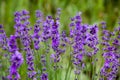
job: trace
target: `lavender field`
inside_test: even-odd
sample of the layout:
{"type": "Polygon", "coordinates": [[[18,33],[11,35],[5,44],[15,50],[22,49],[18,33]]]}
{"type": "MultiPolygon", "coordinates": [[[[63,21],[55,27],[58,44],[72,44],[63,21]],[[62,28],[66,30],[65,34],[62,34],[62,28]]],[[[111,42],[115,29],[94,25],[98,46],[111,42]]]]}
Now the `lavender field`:
{"type": "MultiPolygon", "coordinates": [[[[66,15],[68,14],[64,14],[64,8],[56,8],[54,12],[54,14],[47,14],[43,12],[46,12],[39,9],[38,9],[34,11],[29,10],[25,8],[23,8],[16,10],[12,15],[11,13],[13,19],[10,19],[11,23],[11,25],[10,26],[9,19],[9,18],[3,18],[0,16],[1,17],[0,24],[0,80],[120,80],[120,21],[118,16],[118,18],[115,22],[111,23],[107,23],[107,21],[94,18],[90,18],[94,21],[92,22],[87,22],[86,18],[84,18],[84,11],[77,11],[74,15],[71,13],[72,14],[69,19],[64,15],[68,16],[66,15]],[[113,27],[109,27],[113,25],[115,26],[113,27]],[[14,25],[11,27],[12,23],[14,25]],[[5,24],[5,19],[6,19],[6,23],[5,24]]],[[[1,10],[0,15],[2,14],[3,15],[2,11],[5,12],[3,11],[5,10],[1,10]]],[[[72,0],[71,3],[72,5],[72,0]]]]}

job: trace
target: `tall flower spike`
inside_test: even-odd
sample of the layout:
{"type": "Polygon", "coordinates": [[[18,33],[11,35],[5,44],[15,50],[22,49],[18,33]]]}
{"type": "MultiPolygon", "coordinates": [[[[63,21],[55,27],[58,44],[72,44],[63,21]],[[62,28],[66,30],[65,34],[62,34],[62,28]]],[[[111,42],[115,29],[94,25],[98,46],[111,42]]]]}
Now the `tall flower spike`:
{"type": "Polygon", "coordinates": [[[41,12],[38,10],[36,12],[36,19],[37,17],[36,24],[34,26],[34,32],[32,38],[33,36],[34,45],[34,47],[37,51],[40,47],[39,44],[41,40],[40,31],[40,29],[41,31],[40,26],[43,21],[42,20],[42,16],[43,16],[41,12]]]}
{"type": "Polygon", "coordinates": [[[10,58],[11,64],[11,65],[9,69],[9,73],[10,73],[8,77],[9,80],[19,80],[20,78],[20,76],[18,72],[18,68],[20,67],[23,62],[23,57],[21,53],[19,52],[18,51],[16,40],[16,37],[13,35],[11,35],[9,39],[8,45],[9,47],[9,51],[12,53],[10,58]]]}
{"type": "Polygon", "coordinates": [[[44,42],[49,41],[47,40],[51,38],[51,29],[52,23],[51,25],[52,21],[52,16],[47,16],[45,21],[43,23],[43,28],[42,37],[44,42]]]}
{"type": "Polygon", "coordinates": [[[74,37],[73,35],[74,44],[72,45],[73,49],[73,62],[75,66],[75,71],[74,71],[76,75],[79,75],[80,73],[80,68],[78,67],[82,62],[83,56],[84,46],[82,41],[86,41],[85,40],[81,40],[82,38],[81,34],[82,35],[81,29],[82,31],[82,26],[81,22],[82,20],[80,14],[78,13],[74,18],[74,22],[73,25],[74,23],[74,27],[73,30],[72,28],[73,32],[74,37]]]}
{"type": "Polygon", "coordinates": [[[49,44],[47,44],[49,39],[51,38],[51,32],[52,20],[52,16],[47,16],[45,21],[43,23],[43,29],[42,36],[42,40],[46,45],[45,46],[47,47],[44,54],[41,55],[42,71],[42,73],[40,77],[41,80],[48,80],[48,75],[46,71],[46,58],[48,55],[47,56],[48,51],[46,50],[49,50],[49,44]]]}
{"type": "Polygon", "coordinates": [[[113,80],[117,79],[116,78],[116,75],[118,71],[119,65],[119,61],[117,53],[117,46],[116,48],[117,44],[114,42],[119,42],[117,40],[112,38],[111,36],[114,36],[113,33],[109,32],[109,31],[104,29],[103,32],[104,35],[102,36],[105,38],[102,38],[104,42],[104,43],[101,44],[104,45],[103,48],[104,54],[103,52],[104,61],[103,68],[102,66],[100,74],[101,78],[99,79],[113,80]],[[110,44],[110,42],[111,40],[113,44],[110,44]]]}
{"type": "Polygon", "coordinates": [[[16,40],[16,37],[13,35],[11,35],[9,39],[8,45],[9,49],[9,50],[11,53],[15,53],[15,51],[18,51],[16,40]]]}
{"type": "Polygon", "coordinates": [[[60,47],[61,45],[60,41],[61,37],[59,32],[60,22],[60,16],[61,10],[59,9],[58,8],[55,20],[53,22],[51,31],[52,43],[52,49],[53,49],[55,54],[51,54],[51,56],[50,56],[54,63],[55,63],[54,66],[55,71],[57,69],[59,65],[56,64],[59,62],[60,62],[61,57],[60,59],[61,53],[64,53],[65,51],[66,50],[62,50],[60,47]]]}
{"type": "Polygon", "coordinates": [[[26,53],[26,59],[28,66],[28,77],[33,79],[36,73],[34,70],[34,67],[33,58],[34,60],[33,56],[33,52],[30,47],[31,41],[31,35],[29,34],[29,30],[30,30],[32,29],[27,26],[30,24],[29,19],[30,15],[29,17],[29,12],[25,10],[21,10],[23,11],[17,12],[15,14],[15,20],[16,18],[19,20],[16,21],[15,30],[16,28],[16,33],[15,34],[18,39],[19,37],[24,47],[24,49],[26,53]]]}
{"type": "Polygon", "coordinates": [[[10,61],[11,61],[11,65],[9,71],[10,75],[9,73],[8,79],[11,80],[19,80],[20,78],[20,76],[18,72],[18,68],[20,67],[23,62],[23,59],[22,54],[17,51],[14,52],[16,53],[12,53],[10,61]]]}
{"type": "Polygon", "coordinates": [[[92,56],[91,57],[97,53],[98,51],[98,50],[97,46],[99,42],[98,39],[98,29],[97,25],[94,25],[90,27],[90,30],[87,36],[88,36],[87,41],[87,43],[88,47],[92,49],[91,51],[88,51],[88,56],[92,56]]]}
{"type": "Polygon", "coordinates": [[[4,50],[8,50],[8,45],[7,44],[8,40],[5,32],[2,25],[0,23],[0,48],[2,48],[4,50]]]}
{"type": "Polygon", "coordinates": [[[39,34],[40,30],[40,29],[39,25],[34,25],[34,32],[33,36],[34,46],[35,50],[39,50],[40,47],[39,44],[41,40],[40,37],[40,32],[39,34]]]}
{"type": "Polygon", "coordinates": [[[41,61],[43,68],[42,69],[42,73],[40,77],[41,80],[48,80],[48,75],[46,71],[46,56],[45,55],[41,55],[41,61]]]}
{"type": "Polygon", "coordinates": [[[60,36],[59,32],[60,20],[59,22],[60,18],[60,12],[61,14],[60,10],[61,11],[59,7],[57,11],[57,16],[55,21],[53,22],[52,27],[51,33],[52,39],[52,47],[55,52],[57,52],[60,44],[60,36]]]}
{"type": "Polygon", "coordinates": [[[36,19],[37,17],[36,23],[39,24],[43,22],[43,14],[40,10],[36,10],[36,19]]]}

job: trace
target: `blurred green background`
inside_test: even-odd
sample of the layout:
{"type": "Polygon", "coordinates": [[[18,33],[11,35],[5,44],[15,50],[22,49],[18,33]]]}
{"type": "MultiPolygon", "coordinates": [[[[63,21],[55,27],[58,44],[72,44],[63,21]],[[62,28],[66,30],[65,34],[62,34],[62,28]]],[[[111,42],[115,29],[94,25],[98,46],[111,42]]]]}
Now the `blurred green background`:
{"type": "Polygon", "coordinates": [[[70,17],[73,17],[77,12],[81,11],[82,13],[83,23],[90,23],[88,24],[98,23],[98,24],[103,20],[107,22],[107,25],[110,30],[117,24],[120,14],[120,0],[0,0],[0,24],[3,24],[5,28],[5,32],[6,31],[8,36],[14,33],[14,31],[13,27],[15,23],[14,22],[14,12],[17,11],[24,9],[29,10],[31,18],[30,17],[31,24],[32,26],[35,22],[35,10],[40,10],[44,13],[45,17],[47,15],[51,15],[55,16],[57,7],[62,9],[61,20],[61,29],[63,29],[68,30],[68,26],[70,21],[70,17]]]}

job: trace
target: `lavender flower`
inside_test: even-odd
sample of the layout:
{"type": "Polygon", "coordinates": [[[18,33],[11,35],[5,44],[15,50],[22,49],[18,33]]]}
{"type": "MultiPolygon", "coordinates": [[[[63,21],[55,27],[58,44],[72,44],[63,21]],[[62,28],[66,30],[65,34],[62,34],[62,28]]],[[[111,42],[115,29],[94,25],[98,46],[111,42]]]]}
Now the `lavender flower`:
{"type": "Polygon", "coordinates": [[[17,38],[13,35],[11,35],[9,39],[8,46],[9,46],[9,50],[11,53],[15,53],[15,51],[18,51],[16,39],[17,38]]]}
{"type": "Polygon", "coordinates": [[[39,45],[40,41],[40,37],[39,33],[40,29],[39,25],[35,25],[34,28],[34,34],[33,35],[34,47],[37,51],[38,50],[40,46],[39,45]]]}
{"type": "Polygon", "coordinates": [[[44,42],[49,41],[47,40],[51,38],[51,31],[52,21],[52,17],[51,16],[47,16],[46,19],[47,20],[43,22],[43,31],[42,35],[43,41],[46,41],[44,42]]]}
{"type": "Polygon", "coordinates": [[[28,19],[29,19],[29,12],[25,10],[20,11],[22,12],[16,12],[15,15],[16,18],[15,19],[17,18],[17,20],[15,20],[16,24],[15,26],[16,32],[15,34],[18,39],[19,37],[24,47],[24,49],[26,53],[26,59],[28,66],[28,77],[33,79],[36,73],[34,70],[34,67],[33,58],[34,60],[33,56],[33,52],[30,47],[31,41],[31,35],[29,35],[29,30],[31,30],[31,28],[28,28],[28,26],[30,23],[28,19]]]}
{"type": "Polygon", "coordinates": [[[41,40],[40,36],[40,32],[41,28],[40,30],[40,25],[43,21],[42,20],[42,16],[43,16],[41,12],[38,10],[36,12],[36,19],[37,17],[36,24],[34,26],[34,30],[33,39],[34,43],[34,47],[37,51],[40,47],[39,44],[41,40]]]}
{"type": "Polygon", "coordinates": [[[92,57],[94,55],[98,52],[99,48],[98,50],[97,45],[99,44],[98,35],[98,29],[97,25],[92,25],[94,26],[90,27],[90,30],[88,36],[87,34],[88,38],[87,36],[87,42],[86,42],[88,46],[88,47],[92,49],[92,51],[88,51],[88,54],[87,55],[92,57]]]}
{"type": "Polygon", "coordinates": [[[43,22],[43,14],[40,10],[36,10],[36,16],[37,20],[36,23],[39,24],[43,22]]]}
{"type": "Polygon", "coordinates": [[[0,47],[4,50],[8,50],[7,41],[8,43],[7,39],[8,41],[5,31],[3,30],[3,26],[1,25],[0,25],[0,47]]]}
{"type": "Polygon", "coordinates": [[[15,14],[15,23],[16,23],[14,27],[16,31],[15,34],[15,36],[20,38],[20,35],[22,38],[22,35],[27,34],[25,33],[29,33],[27,32],[31,29],[30,28],[26,27],[30,24],[28,20],[30,16],[29,15],[28,16],[29,12],[25,10],[20,11],[22,12],[17,12],[19,11],[15,12],[14,16],[15,14]],[[21,33],[21,31],[22,31],[22,32],[21,33]]]}
{"type": "Polygon", "coordinates": [[[44,72],[41,76],[41,80],[48,80],[48,75],[45,73],[44,72]]]}
{"type": "Polygon", "coordinates": [[[105,62],[102,68],[101,69],[101,76],[104,78],[102,79],[107,78],[107,80],[115,80],[117,72],[118,72],[119,65],[117,64],[119,64],[119,60],[117,58],[116,53],[110,52],[106,52],[108,53],[104,53],[103,57],[105,58],[105,62]]]}
{"type": "MultiPolygon", "coordinates": [[[[53,21],[53,24],[52,24],[52,29],[51,29],[51,37],[52,37],[52,48],[54,50],[55,54],[51,54],[51,58],[54,60],[55,64],[56,65],[56,63],[60,61],[60,55],[62,52],[61,51],[63,51],[60,49],[60,34],[58,29],[60,25],[60,21],[59,20],[60,20],[60,9],[57,10],[57,17],[56,17],[56,21],[53,21]]],[[[56,67],[56,66],[55,66],[56,67]]],[[[56,69],[56,68],[55,69],[56,69]]]]}
{"type": "Polygon", "coordinates": [[[85,66],[84,60],[83,62],[85,56],[91,57],[97,53],[98,51],[97,44],[98,46],[98,29],[97,25],[94,25],[82,24],[82,19],[80,15],[82,14],[78,13],[75,17],[71,18],[71,22],[72,21],[70,25],[70,40],[71,38],[70,42],[73,48],[72,56],[73,60],[73,63],[75,67],[75,75],[77,75],[78,76],[83,68],[83,63],[85,66]]]}
{"type": "Polygon", "coordinates": [[[18,52],[17,44],[16,41],[16,37],[13,35],[11,35],[9,39],[9,44],[8,42],[9,50],[12,54],[11,55],[11,60],[10,58],[11,64],[9,71],[10,75],[9,73],[8,79],[10,80],[14,79],[15,80],[19,80],[20,78],[20,76],[18,72],[18,68],[20,67],[23,62],[23,58],[21,53],[18,52]]]}
{"type": "Polygon", "coordinates": [[[55,21],[54,24],[52,26],[52,34],[51,32],[52,36],[52,47],[55,52],[59,51],[58,50],[58,49],[60,42],[60,37],[58,29],[58,27],[59,23],[58,25],[55,21]]]}
{"type": "Polygon", "coordinates": [[[41,61],[43,69],[42,67],[42,73],[40,77],[41,80],[48,80],[48,75],[46,71],[46,55],[41,55],[41,61]]]}
{"type": "Polygon", "coordinates": [[[22,54],[17,51],[14,51],[16,52],[11,54],[11,60],[10,58],[11,63],[10,70],[9,68],[9,73],[10,73],[8,77],[9,80],[19,80],[20,78],[20,76],[18,72],[18,68],[20,67],[23,62],[23,59],[22,54]]]}
{"type": "Polygon", "coordinates": [[[74,25],[75,23],[74,27],[75,26],[73,30],[74,30],[74,38],[73,36],[74,40],[73,50],[74,48],[73,55],[73,60],[74,58],[73,62],[75,66],[75,69],[77,70],[74,71],[76,75],[79,75],[80,74],[80,70],[79,66],[82,62],[84,50],[84,46],[82,41],[86,41],[84,40],[82,40],[81,34],[82,36],[81,29],[82,31],[81,27],[82,28],[81,22],[82,20],[80,14],[78,13],[75,17],[75,21],[74,25]]]}
{"type": "Polygon", "coordinates": [[[47,75],[48,77],[46,70],[47,70],[46,63],[47,65],[47,60],[46,59],[48,58],[45,58],[49,55],[46,53],[49,53],[50,47],[49,43],[48,45],[50,38],[51,40],[51,27],[53,23],[53,21],[52,16],[47,16],[45,21],[44,21],[42,25],[43,25],[42,30],[43,31],[42,34],[42,42],[44,42],[45,46],[43,46],[47,48],[43,51],[45,51],[45,53],[41,55],[41,59],[42,69],[42,73],[40,77],[41,80],[48,80],[48,79],[47,75]]]}
{"type": "Polygon", "coordinates": [[[46,71],[47,70],[46,65],[47,65],[46,58],[47,55],[46,54],[42,54],[41,57],[42,70],[42,73],[40,77],[41,80],[48,80],[48,75],[46,71]]]}
{"type": "MultiPolygon", "coordinates": [[[[103,41],[107,43],[107,45],[103,43],[101,44],[104,44],[103,50],[104,50],[103,56],[105,61],[104,60],[104,64],[102,68],[101,69],[101,73],[100,71],[101,78],[100,79],[115,80],[116,79],[116,75],[118,71],[119,67],[119,60],[117,52],[117,48],[116,45],[118,45],[117,42],[118,44],[118,40],[114,39],[112,39],[112,36],[114,36],[113,33],[109,32],[109,31],[104,29],[103,31],[104,35],[103,37],[105,37],[101,39],[103,39],[103,41]],[[110,41],[114,41],[111,43],[113,43],[111,46],[110,41]]],[[[105,25],[104,23],[103,27],[105,25]]]]}

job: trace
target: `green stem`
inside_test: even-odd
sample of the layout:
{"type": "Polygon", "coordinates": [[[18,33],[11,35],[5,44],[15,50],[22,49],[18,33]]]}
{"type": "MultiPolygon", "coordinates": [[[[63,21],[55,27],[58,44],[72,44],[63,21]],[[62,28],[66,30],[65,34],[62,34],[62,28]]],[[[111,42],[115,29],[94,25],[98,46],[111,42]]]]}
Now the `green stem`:
{"type": "MultiPolygon", "coordinates": [[[[65,80],[67,80],[67,78],[70,66],[70,60],[68,66],[66,73],[65,78],[65,80]]],[[[71,56],[70,59],[71,61],[71,56]]]]}
{"type": "MultiPolygon", "coordinates": [[[[57,69],[55,68],[55,71],[56,69],[55,74],[55,80],[57,80],[57,69]]],[[[57,67],[57,62],[56,65],[55,67],[56,67],[57,67]]]]}
{"type": "Polygon", "coordinates": [[[70,80],[71,71],[72,69],[70,67],[69,76],[68,80],[70,80]]]}
{"type": "MultiPolygon", "coordinates": [[[[66,80],[67,80],[68,74],[70,75],[69,72],[70,67],[71,63],[71,55],[70,55],[68,67],[66,72],[65,79],[66,80]]],[[[70,50],[71,53],[71,47],[69,48],[70,50]]]]}
{"type": "MultiPolygon", "coordinates": [[[[94,68],[95,62],[94,60],[92,67],[92,80],[94,80],[94,68]]],[[[94,59],[94,54],[92,60],[93,62],[94,59]]]]}

